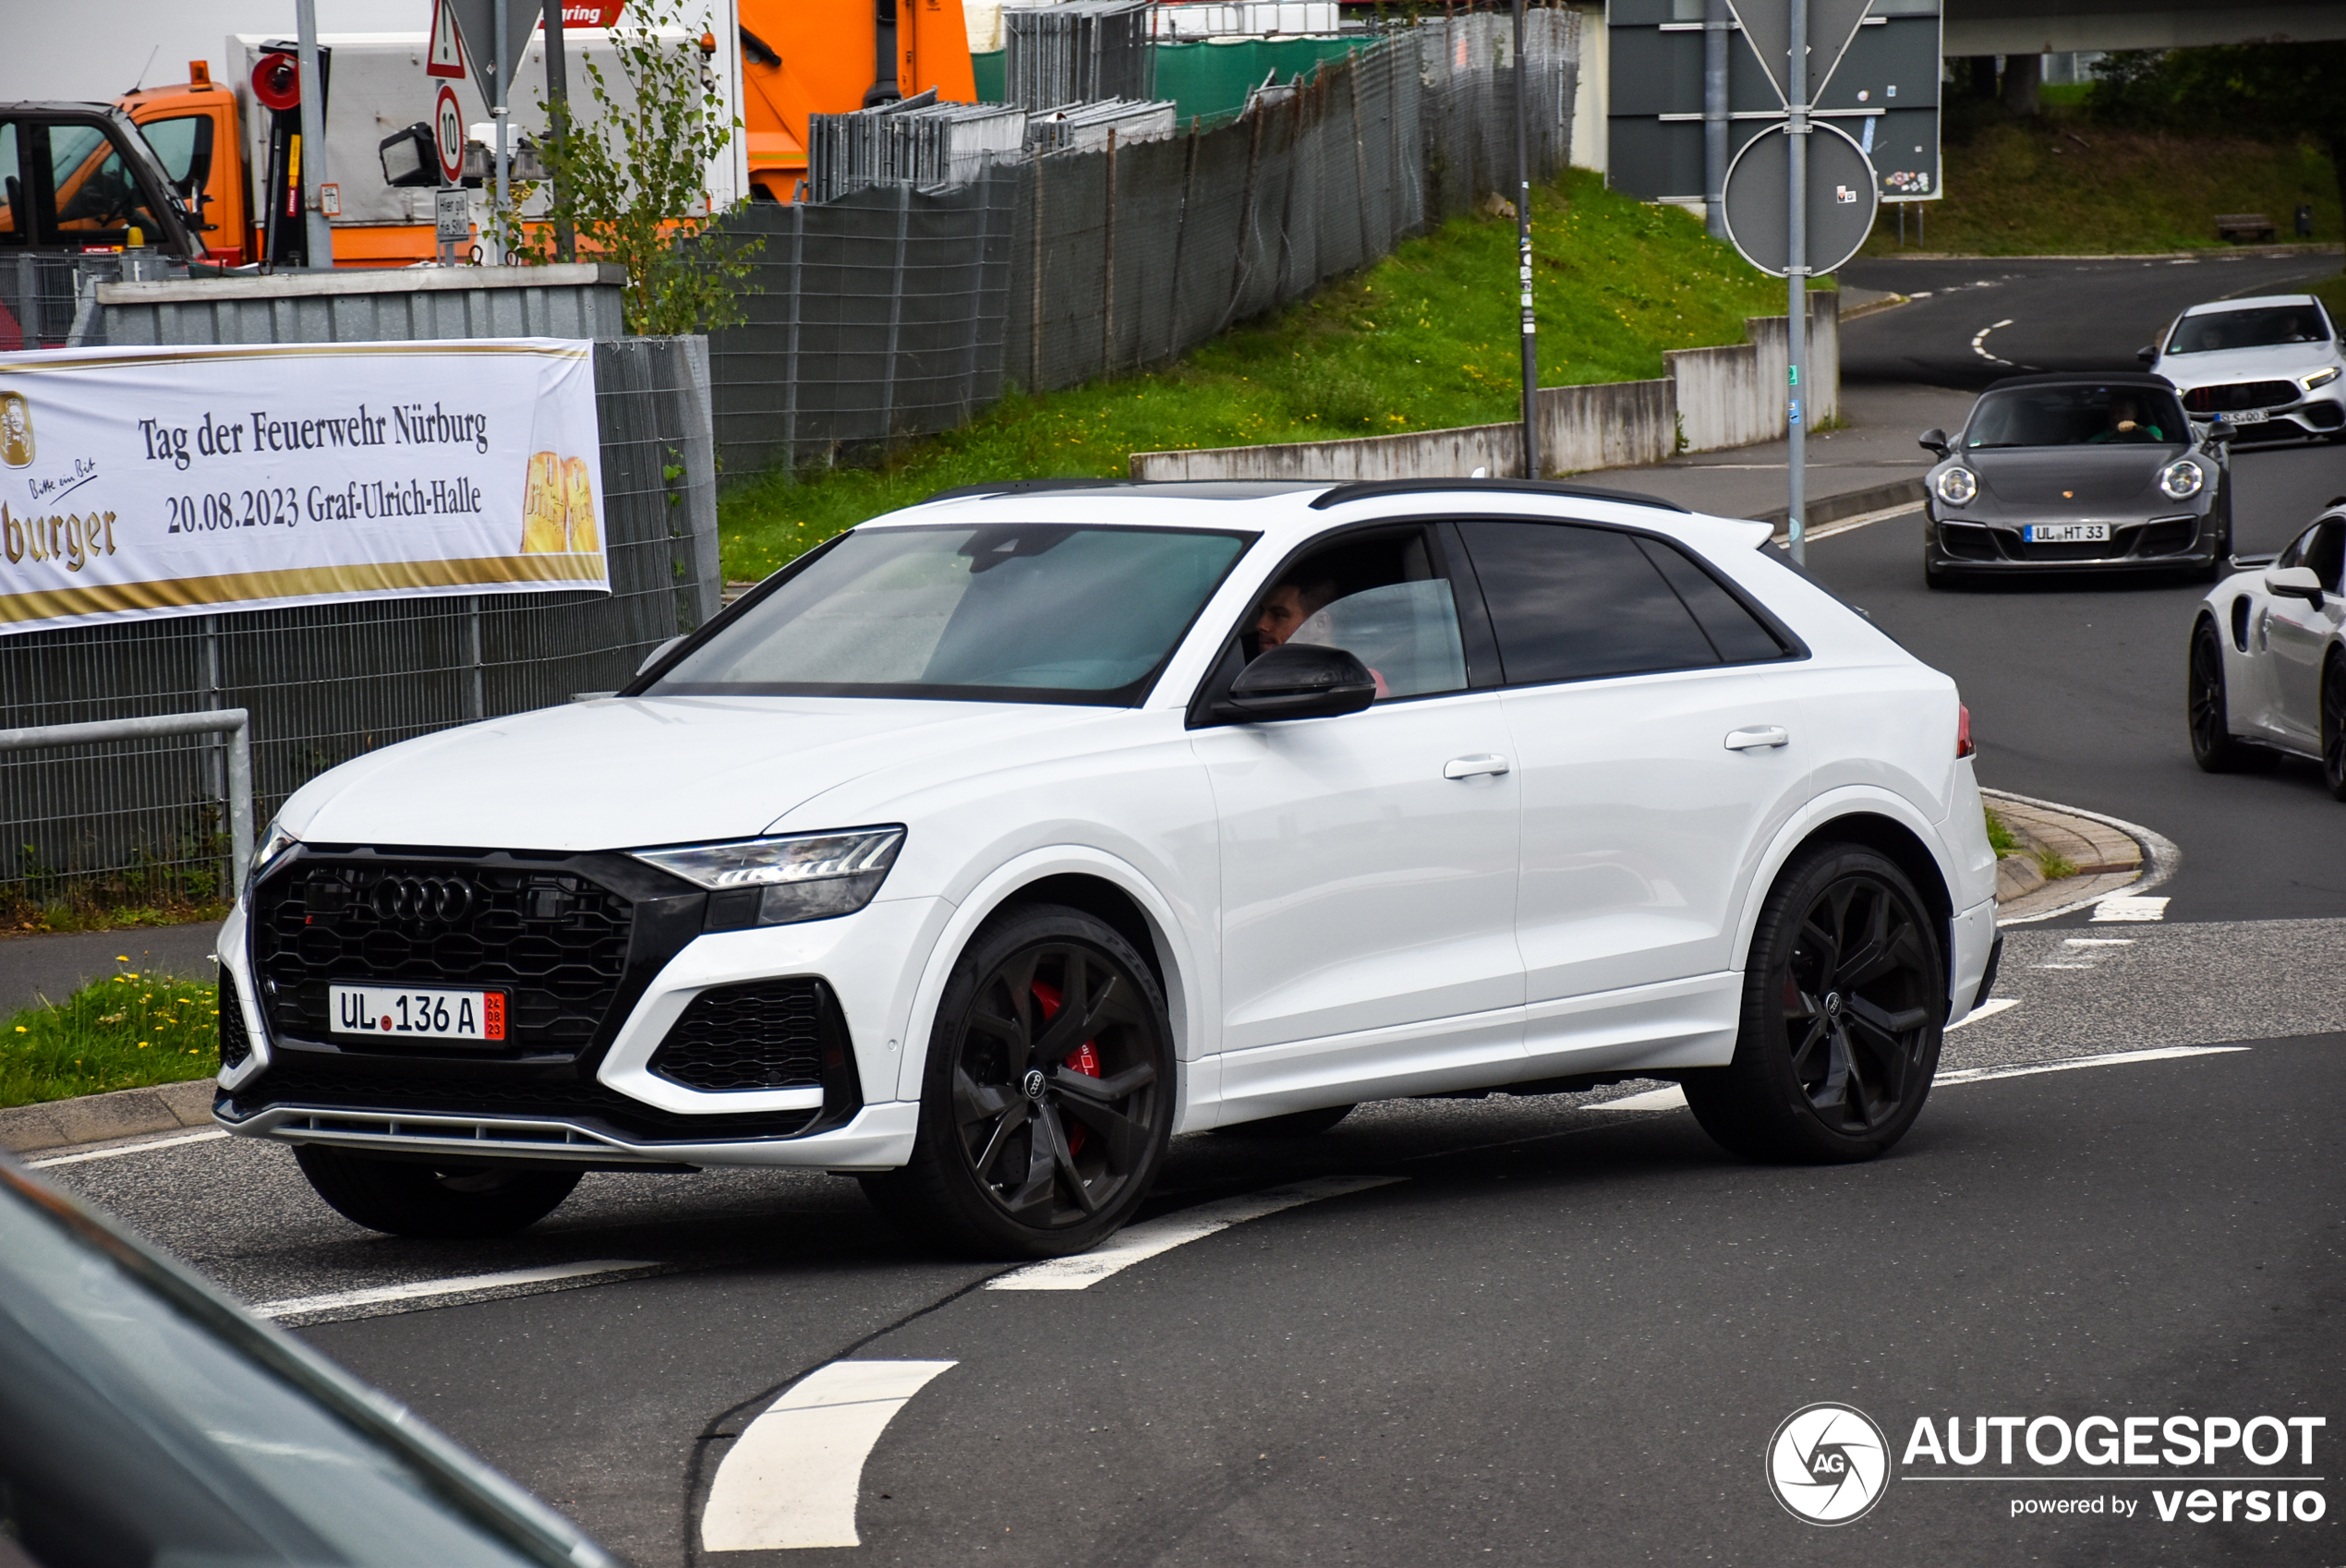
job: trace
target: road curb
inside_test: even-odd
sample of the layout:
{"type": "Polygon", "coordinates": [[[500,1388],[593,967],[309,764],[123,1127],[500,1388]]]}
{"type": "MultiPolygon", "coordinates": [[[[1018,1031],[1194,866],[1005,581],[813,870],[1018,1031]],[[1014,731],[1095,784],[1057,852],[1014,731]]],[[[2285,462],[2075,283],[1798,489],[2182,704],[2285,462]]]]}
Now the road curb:
{"type": "MultiPolygon", "coordinates": [[[[1924,480],[1915,477],[1810,500],[1806,509],[1805,525],[1812,531],[1831,524],[1870,513],[1888,511],[1921,503],[1927,495],[1924,480]]],[[[1788,506],[1752,515],[1751,520],[1767,523],[1778,530],[1778,537],[1784,537],[1789,520],[1788,506]]]]}
{"type": "Polygon", "coordinates": [[[212,1128],[213,1079],[208,1079],[57,1100],[0,1109],[0,1150],[19,1153],[183,1129],[212,1128]]]}
{"type": "Polygon", "coordinates": [[[2040,884],[2006,900],[2000,877],[1998,924],[2034,923],[2086,909],[2116,893],[2142,894],[2170,880],[2181,862],[2180,849],[2155,830],[2099,813],[1985,787],[1979,792],[2016,833],[2059,851],[2081,867],[2076,874],[2040,884]],[[2092,859],[2080,859],[2072,846],[2083,846],[2092,859]]]}

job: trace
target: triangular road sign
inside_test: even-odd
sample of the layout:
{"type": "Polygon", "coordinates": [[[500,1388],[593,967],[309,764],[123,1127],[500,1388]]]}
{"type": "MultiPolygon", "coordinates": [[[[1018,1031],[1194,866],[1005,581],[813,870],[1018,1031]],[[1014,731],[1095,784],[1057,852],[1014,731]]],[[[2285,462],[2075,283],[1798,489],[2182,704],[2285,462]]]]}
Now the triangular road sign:
{"type": "Polygon", "coordinates": [[[426,67],[428,76],[461,80],[468,74],[461,38],[453,12],[447,0],[435,0],[426,67]]]}
{"type": "MultiPolygon", "coordinates": [[[[1808,103],[1815,103],[1865,17],[1870,0],[1808,0],[1808,103]]],[[[1791,100],[1789,0],[1728,0],[1729,6],[1775,90],[1788,104],[1791,100]]]]}
{"type": "Polygon", "coordinates": [[[514,79],[542,14],[542,0],[507,0],[506,38],[498,40],[494,24],[494,0],[435,0],[440,10],[451,14],[466,42],[466,55],[486,103],[494,106],[496,63],[501,56],[509,62],[505,76],[509,85],[514,79]]]}

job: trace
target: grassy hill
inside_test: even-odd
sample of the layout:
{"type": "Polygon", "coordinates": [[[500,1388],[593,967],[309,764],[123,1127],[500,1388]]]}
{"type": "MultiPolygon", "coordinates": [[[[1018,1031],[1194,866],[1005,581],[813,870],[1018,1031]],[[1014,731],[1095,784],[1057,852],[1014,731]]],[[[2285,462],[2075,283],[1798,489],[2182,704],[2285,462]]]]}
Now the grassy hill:
{"type": "MultiPolygon", "coordinates": [[[[1918,230],[1910,209],[1905,249],[1986,256],[2159,252],[2216,246],[2213,218],[2219,213],[2264,212],[2274,221],[2279,240],[2293,240],[2292,213],[2301,202],[2314,206],[2315,239],[2336,244],[2342,235],[2338,188],[2328,158],[2310,144],[2278,143],[2240,137],[2106,127],[2065,105],[2049,105],[2044,115],[2026,120],[2000,119],[1967,128],[1951,115],[1944,158],[1944,198],[1926,204],[1918,230]]],[[[1896,210],[1885,206],[1865,254],[1899,253],[1896,210]]]]}
{"type": "MultiPolygon", "coordinates": [[[[845,527],[945,488],[1028,476],[1124,476],[1130,452],[1329,439],[1498,421],[1518,416],[1519,381],[1513,218],[1476,214],[1407,243],[1385,261],[1268,319],[1243,325],[1155,372],[1001,402],[965,428],[901,446],[874,466],[761,476],[730,486],[719,503],[727,577],[759,578],[845,527]]],[[[1684,211],[1613,195],[1595,175],[1577,170],[1533,197],[1542,384],[1560,385],[1660,377],[1664,349],[1742,342],[1745,317],[1784,312],[1784,284],[1756,272],[1684,211]]]]}

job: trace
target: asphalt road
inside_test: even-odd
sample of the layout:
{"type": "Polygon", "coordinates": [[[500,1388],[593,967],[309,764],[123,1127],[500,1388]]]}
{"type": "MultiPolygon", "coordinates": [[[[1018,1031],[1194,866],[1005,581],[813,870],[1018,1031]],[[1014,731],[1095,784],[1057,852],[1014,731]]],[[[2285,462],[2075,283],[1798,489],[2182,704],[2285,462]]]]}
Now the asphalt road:
{"type": "Polygon", "coordinates": [[[1988,1465],[1972,1483],[1899,1482],[1862,1523],[1828,1532],[1791,1519],[1769,1496],[1760,1456],[1778,1421],[1817,1399],[1853,1403],[1905,1448],[1917,1417],[2202,1414],[2326,1417],[2311,1488],[2331,1499],[2346,1407],[2339,1334],[2346,1173],[2335,1157],[2336,1107],[2346,1083],[2346,921],[2015,931],[2000,992],[2015,1005],[1948,1037],[1950,1072],[2213,1043],[2248,1048],[1941,1085],[1913,1135],[1884,1162],[1829,1170],[1750,1167],[1719,1154],[1683,1111],[1602,1112],[1585,1096],[1376,1105],[1321,1138],[1285,1145],[1208,1136],[1181,1140],[1153,1213],[1316,1175],[1400,1178],[1377,1188],[1258,1219],[1158,1255],[1078,1293],[972,1290],[997,1270],[919,1257],[877,1224],[846,1179],[792,1175],[594,1176],[554,1218],[514,1243],[437,1247],[368,1236],[318,1205],[280,1148],[219,1139],[50,1169],[255,1303],[550,1263],[628,1260],[665,1272],[324,1310],[302,1332],[644,1563],[1828,1562],[2333,1563],[2346,1557],[2337,1517],[2285,1526],[2161,1525],[2147,1494],[2180,1473],[1988,1465]],[[856,1550],[700,1553],[695,1530],[725,1453],[779,1391],[839,1358],[952,1361],[888,1424],[863,1471],[856,1550]],[[2088,1493],[2134,1498],[2138,1515],[2013,1519],[2013,1501],[2088,1493]]]}

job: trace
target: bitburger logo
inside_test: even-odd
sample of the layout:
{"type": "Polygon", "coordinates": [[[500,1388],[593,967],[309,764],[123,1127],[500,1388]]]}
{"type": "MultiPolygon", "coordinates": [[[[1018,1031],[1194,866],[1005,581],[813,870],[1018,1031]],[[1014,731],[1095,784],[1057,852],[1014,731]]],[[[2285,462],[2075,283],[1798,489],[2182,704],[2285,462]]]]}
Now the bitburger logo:
{"type": "Polygon", "coordinates": [[[1871,1510],[1886,1489],[1891,1468],[1889,1445],[1880,1428],[1860,1410],[1828,1401],[1805,1406],[1785,1419],[1771,1438],[1767,1453],[1768,1481],[1775,1499],[1795,1517],[1817,1526],[1832,1526],[1855,1521],[1871,1510]]]}
{"type": "Polygon", "coordinates": [[[0,463],[10,468],[22,468],[31,464],[36,452],[29,402],[20,392],[0,392],[0,463]]]}

